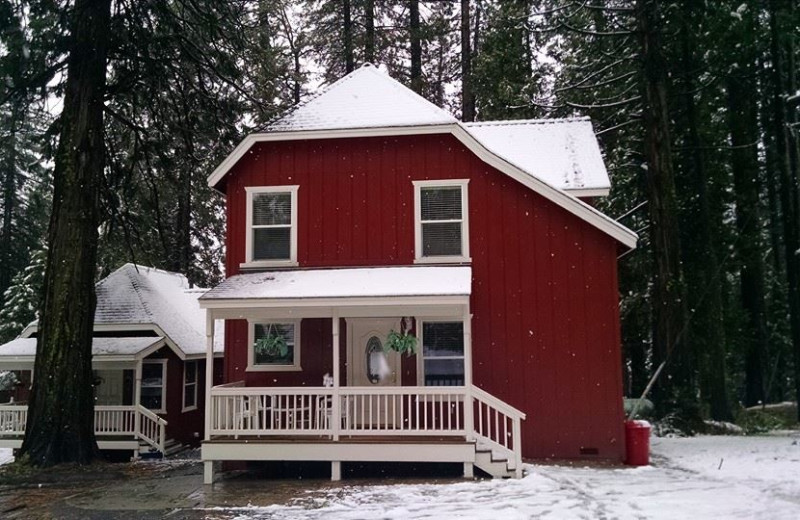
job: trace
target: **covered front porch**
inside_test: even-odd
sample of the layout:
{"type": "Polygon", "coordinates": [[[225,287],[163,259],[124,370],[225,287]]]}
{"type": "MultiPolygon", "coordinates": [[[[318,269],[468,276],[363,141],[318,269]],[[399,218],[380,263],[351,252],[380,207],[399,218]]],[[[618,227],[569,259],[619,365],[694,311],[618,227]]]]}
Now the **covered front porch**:
{"type": "Polygon", "coordinates": [[[228,331],[236,330],[247,339],[236,344],[236,333],[227,335],[226,356],[228,363],[225,384],[208,388],[205,437],[202,449],[206,484],[213,481],[213,461],[302,460],[331,461],[331,479],[341,479],[341,462],[438,462],[463,463],[465,476],[472,476],[475,465],[494,476],[522,476],[520,429],[524,414],[473,385],[470,303],[471,275],[470,267],[399,267],[270,272],[234,276],[199,299],[201,306],[207,309],[207,356],[212,356],[215,320],[233,320],[228,331]],[[416,353],[409,356],[384,347],[392,334],[416,337],[416,353]],[[283,341],[269,340],[277,331],[283,341]]]}

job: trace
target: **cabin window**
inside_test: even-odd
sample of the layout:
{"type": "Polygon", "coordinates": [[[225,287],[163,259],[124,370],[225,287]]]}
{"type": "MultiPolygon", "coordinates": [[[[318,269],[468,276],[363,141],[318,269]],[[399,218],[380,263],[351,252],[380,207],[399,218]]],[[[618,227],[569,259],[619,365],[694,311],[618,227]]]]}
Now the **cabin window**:
{"type": "Polygon", "coordinates": [[[463,323],[459,321],[422,321],[422,339],[421,372],[424,386],[463,386],[465,382],[465,364],[463,323]]]}
{"type": "Polygon", "coordinates": [[[298,186],[281,186],[277,187],[247,187],[247,217],[246,261],[242,267],[297,265],[297,194],[298,186]]]}
{"type": "Polygon", "coordinates": [[[197,409],[198,368],[198,361],[186,361],[184,364],[184,375],[183,398],[183,412],[185,412],[197,409]]]}
{"type": "Polygon", "coordinates": [[[166,388],[167,366],[167,359],[161,360],[146,360],[142,362],[141,396],[140,401],[141,405],[155,412],[162,413],[166,413],[166,388]]]}
{"type": "Polygon", "coordinates": [[[432,262],[469,262],[468,233],[467,180],[448,180],[446,181],[415,181],[415,255],[417,263],[432,262]]]}
{"type": "Polygon", "coordinates": [[[255,371],[291,371],[300,370],[300,321],[290,321],[286,322],[255,322],[250,325],[250,346],[248,354],[248,370],[255,371]]]}

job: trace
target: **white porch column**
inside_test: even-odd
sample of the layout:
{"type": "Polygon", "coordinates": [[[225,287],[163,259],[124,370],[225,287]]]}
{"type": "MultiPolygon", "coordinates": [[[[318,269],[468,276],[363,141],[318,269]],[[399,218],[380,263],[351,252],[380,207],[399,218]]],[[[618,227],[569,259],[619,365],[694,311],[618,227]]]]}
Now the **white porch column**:
{"type": "Polygon", "coordinates": [[[142,368],[142,359],[137,359],[136,361],[134,381],[134,411],[135,409],[134,418],[134,429],[135,430],[137,437],[141,430],[141,417],[139,411],[141,396],[142,368]]]}
{"type": "MultiPolygon", "coordinates": [[[[472,389],[473,383],[472,374],[473,370],[472,353],[472,345],[471,340],[472,336],[471,327],[471,316],[469,304],[465,304],[463,312],[463,332],[464,336],[463,340],[464,346],[464,365],[464,383],[466,393],[464,407],[464,416],[466,435],[467,440],[474,440],[474,407],[472,395],[472,389]]],[[[465,474],[467,473],[465,468],[465,474]]]]}
{"type": "Polygon", "coordinates": [[[331,416],[331,423],[333,431],[332,438],[335,442],[339,440],[339,434],[341,427],[341,400],[339,391],[340,385],[340,319],[338,309],[334,309],[332,315],[332,347],[333,377],[332,405],[331,416]]]}
{"type": "MultiPolygon", "coordinates": [[[[206,362],[205,385],[205,414],[204,419],[205,423],[204,436],[204,440],[210,440],[212,417],[212,396],[214,360],[213,356],[215,323],[214,318],[213,311],[209,309],[206,312],[206,362]]],[[[208,460],[204,460],[204,484],[212,484],[214,477],[213,461],[208,460]]]]}

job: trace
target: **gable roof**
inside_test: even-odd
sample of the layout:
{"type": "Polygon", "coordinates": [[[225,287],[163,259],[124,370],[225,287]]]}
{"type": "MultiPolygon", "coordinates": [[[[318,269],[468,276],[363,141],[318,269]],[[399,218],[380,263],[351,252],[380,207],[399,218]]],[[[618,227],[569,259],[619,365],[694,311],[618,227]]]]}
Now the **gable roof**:
{"type": "MultiPolygon", "coordinates": [[[[97,301],[94,324],[95,330],[108,331],[136,330],[149,329],[164,337],[167,344],[181,357],[203,355],[206,349],[206,312],[200,308],[197,300],[207,289],[191,288],[187,278],[180,274],[127,263],[96,284],[97,301]]],[[[215,352],[222,352],[223,344],[221,334],[224,327],[216,326],[215,352]]],[[[24,330],[20,337],[30,336],[36,329],[36,321],[24,330]]]]}
{"type": "Polygon", "coordinates": [[[609,235],[627,247],[636,247],[636,234],[577,198],[607,195],[610,183],[590,121],[583,119],[554,120],[502,121],[482,123],[462,123],[370,64],[366,64],[267,125],[261,132],[248,135],[208,177],[208,186],[218,189],[225,176],[255,143],[261,142],[377,136],[436,134],[451,134],[485,162],[609,235]]]}
{"type": "Polygon", "coordinates": [[[458,122],[452,115],[412,91],[371,65],[365,65],[333,83],[316,95],[297,105],[265,126],[264,132],[288,132],[322,130],[452,124],[458,122]]]}

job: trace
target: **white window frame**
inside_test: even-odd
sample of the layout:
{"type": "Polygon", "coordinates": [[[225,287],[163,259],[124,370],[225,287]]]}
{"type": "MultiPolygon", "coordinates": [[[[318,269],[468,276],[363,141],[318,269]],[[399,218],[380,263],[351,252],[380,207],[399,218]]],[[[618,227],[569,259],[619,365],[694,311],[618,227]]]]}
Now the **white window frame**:
{"type": "MultiPolygon", "coordinates": [[[[436,359],[440,360],[455,359],[463,359],[464,365],[464,386],[466,386],[468,380],[467,375],[467,370],[470,370],[471,364],[470,353],[466,343],[466,338],[463,339],[463,356],[438,356],[426,358],[424,354],[424,323],[462,323],[462,330],[466,330],[466,324],[462,318],[456,317],[419,317],[415,319],[418,342],[417,367],[417,386],[426,387],[425,382],[424,363],[425,359],[436,359]]],[[[461,388],[457,386],[453,388],[461,388]]]]}
{"type": "Polygon", "coordinates": [[[261,320],[256,319],[252,320],[248,320],[248,363],[246,371],[251,372],[277,372],[302,371],[300,358],[301,350],[301,320],[287,320],[273,319],[261,320]],[[255,364],[254,346],[255,338],[255,329],[256,325],[268,325],[271,324],[294,324],[294,353],[292,365],[263,365],[255,364]]]}
{"type": "MultiPolygon", "coordinates": [[[[298,185],[287,185],[285,186],[270,186],[246,187],[246,221],[245,262],[240,264],[240,268],[280,267],[298,266],[297,257],[298,219],[297,215],[298,185]],[[253,228],[252,220],[253,214],[253,201],[254,195],[264,193],[290,193],[291,197],[290,249],[290,259],[272,260],[253,260],[253,228]]],[[[286,225],[275,225],[273,226],[257,226],[257,228],[284,227],[286,225]]]]}
{"type": "Polygon", "coordinates": [[[182,406],[182,412],[188,412],[198,409],[198,398],[199,376],[199,364],[198,360],[184,360],[183,375],[183,383],[182,406]],[[185,406],[186,401],[187,389],[188,385],[193,385],[194,401],[193,399],[194,404],[189,406],[185,406]],[[187,370],[190,365],[194,366],[195,375],[195,379],[194,383],[187,383],[187,370]]]}
{"type": "MultiPolygon", "coordinates": [[[[167,367],[168,359],[154,359],[152,360],[143,360],[141,364],[161,364],[162,368],[162,383],[161,387],[162,391],[162,407],[159,409],[147,409],[153,412],[162,414],[167,413],[167,367]]],[[[138,404],[141,405],[141,388],[144,388],[143,380],[139,381],[140,387],[140,400],[138,404]]]]}
{"type": "MultiPolygon", "coordinates": [[[[448,179],[446,180],[435,180],[413,181],[414,189],[415,258],[414,263],[471,263],[469,248],[469,224],[468,187],[469,179],[448,179]],[[447,256],[423,256],[422,239],[421,198],[421,190],[425,188],[450,187],[457,186],[461,188],[461,199],[462,218],[458,221],[462,224],[461,236],[462,242],[461,255],[447,256]]],[[[438,222],[458,222],[454,220],[452,221],[435,221],[438,222]]]]}

